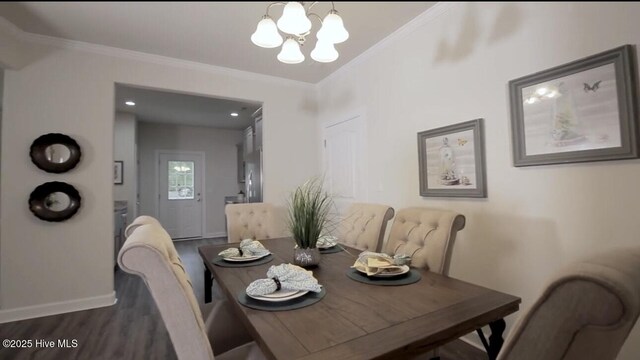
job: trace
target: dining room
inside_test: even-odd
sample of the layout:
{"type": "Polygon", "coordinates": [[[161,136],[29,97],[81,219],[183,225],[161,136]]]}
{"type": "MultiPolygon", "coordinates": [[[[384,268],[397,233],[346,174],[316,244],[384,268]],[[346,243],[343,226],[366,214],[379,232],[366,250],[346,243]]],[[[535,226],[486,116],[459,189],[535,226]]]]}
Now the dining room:
{"type": "MultiPolygon", "coordinates": [[[[3,69],[0,171],[0,336],[11,341],[0,349],[0,358],[323,359],[636,359],[640,353],[638,250],[640,192],[634,190],[639,172],[637,50],[639,3],[426,3],[312,3],[291,3],[291,10],[311,14],[312,31],[295,38],[278,25],[285,3],[0,3],[0,65],[3,69]],[[114,108],[116,84],[209,97],[241,99],[262,105],[264,153],[262,202],[226,204],[218,238],[172,242],[165,223],[150,212],[139,212],[129,227],[114,272],[113,221],[114,108]],[[83,154],[68,171],[52,172],[51,150],[38,152],[34,139],[59,132],[73,138],[83,154]],[[73,210],[55,190],[43,194],[35,189],[49,183],[66,183],[77,191],[73,210]],[[328,46],[322,23],[344,26],[328,46]],[[36,348],[35,340],[55,341],[55,348],[36,348]],[[66,219],[50,217],[75,211],[66,219]]],[[[154,195],[155,184],[139,184],[154,195]]]]}

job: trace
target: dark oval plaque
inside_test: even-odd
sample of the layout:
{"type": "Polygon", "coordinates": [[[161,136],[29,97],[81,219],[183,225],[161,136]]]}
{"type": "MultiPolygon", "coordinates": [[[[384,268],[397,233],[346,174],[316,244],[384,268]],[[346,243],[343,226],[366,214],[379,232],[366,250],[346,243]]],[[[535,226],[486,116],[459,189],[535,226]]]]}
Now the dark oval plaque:
{"type": "Polygon", "coordinates": [[[30,150],[30,156],[32,161],[38,168],[51,173],[62,173],[71,170],[77,165],[80,160],[81,155],[81,151],[80,147],[76,141],[70,137],[66,135],[58,133],[51,133],[38,137],[32,144],[30,150]]]}
{"type": "Polygon", "coordinates": [[[72,217],[78,210],[81,204],[81,198],[79,193],[73,186],[63,182],[47,182],[37,187],[31,194],[29,200],[29,207],[32,213],[37,217],[43,220],[53,222],[59,222],[64,221],[72,217]]]}

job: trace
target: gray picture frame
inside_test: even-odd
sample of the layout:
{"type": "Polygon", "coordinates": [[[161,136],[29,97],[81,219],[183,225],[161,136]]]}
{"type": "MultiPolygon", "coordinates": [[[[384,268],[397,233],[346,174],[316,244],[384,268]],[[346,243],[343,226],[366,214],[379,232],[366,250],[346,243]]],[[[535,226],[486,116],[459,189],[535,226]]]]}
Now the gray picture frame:
{"type": "MultiPolygon", "coordinates": [[[[638,158],[637,88],[634,49],[632,45],[626,45],[533,74],[509,81],[513,163],[515,167],[638,158]],[[612,99],[607,99],[610,109],[608,115],[598,115],[600,122],[608,123],[608,131],[592,130],[573,132],[572,136],[583,143],[567,146],[561,137],[572,131],[570,126],[579,126],[582,118],[596,119],[596,114],[603,113],[604,102],[586,105],[577,105],[571,108],[576,112],[565,112],[559,115],[571,114],[568,121],[558,115],[557,109],[548,116],[551,121],[546,130],[537,130],[539,134],[545,132],[549,135],[531,135],[535,131],[527,131],[526,126],[533,123],[534,116],[526,117],[524,109],[533,98],[528,98],[522,89],[530,90],[540,84],[549,84],[555,81],[561,85],[566,78],[568,83],[578,83],[566,93],[584,97],[588,94],[594,95],[602,83],[592,76],[589,80],[589,74],[594,74],[612,63],[615,72],[610,79],[605,78],[603,84],[608,84],[601,97],[609,96],[617,101],[617,113],[612,99]],[[546,151],[539,151],[534,144],[540,143],[534,136],[548,136],[546,151]],[[554,146],[559,150],[552,152],[554,146]],[[528,140],[531,146],[527,150],[528,140]],[[566,126],[557,124],[571,124],[566,126]],[[583,109],[580,114],[579,107],[583,109]]],[[[589,120],[593,124],[598,124],[593,120],[589,120]]]]}
{"type": "MultiPolygon", "coordinates": [[[[482,118],[472,120],[417,133],[419,162],[419,180],[420,196],[427,197],[456,197],[487,198],[486,171],[484,144],[484,127],[482,118]],[[465,175],[459,174],[453,176],[454,180],[446,180],[442,170],[442,164],[433,163],[436,156],[426,143],[431,140],[435,141],[442,138],[444,143],[439,150],[442,155],[442,148],[448,145],[449,137],[455,139],[456,134],[461,134],[468,131],[472,132],[471,138],[457,139],[458,146],[465,146],[471,139],[473,151],[464,155],[468,167],[474,169],[465,175]],[[433,175],[433,169],[440,165],[440,174],[433,175]]],[[[443,157],[439,156],[439,160],[441,163],[443,157]]]]}
{"type": "Polygon", "coordinates": [[[123,185],[123,161],[114,161],[114,184],[117,185],[123,185]]]}

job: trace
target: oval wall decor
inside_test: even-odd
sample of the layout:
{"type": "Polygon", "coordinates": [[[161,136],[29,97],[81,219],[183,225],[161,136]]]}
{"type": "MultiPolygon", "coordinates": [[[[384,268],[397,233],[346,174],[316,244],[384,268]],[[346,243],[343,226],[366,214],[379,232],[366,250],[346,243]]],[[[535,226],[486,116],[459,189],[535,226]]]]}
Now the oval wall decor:
{"type": "Polygon", "coordinates": [[[81,149],[77,142],[72,138],[66,135],[58,133],[50,133],[38,137],[32,144],[30,150],[30,156],[32,161],[38,168],[51,173],[63,173],[72,169],[79,163],[81,155],[81,149]]]}
{"type": "Polygon", "coordinates": [[[81,204],[81,198],[79,192],[72,185],[62,182],[47,182],[36,187],[29,197],[29,209],[35,216],[43,220],[53,222],[59,222],[67,220],[76,214],[81,204]]]}

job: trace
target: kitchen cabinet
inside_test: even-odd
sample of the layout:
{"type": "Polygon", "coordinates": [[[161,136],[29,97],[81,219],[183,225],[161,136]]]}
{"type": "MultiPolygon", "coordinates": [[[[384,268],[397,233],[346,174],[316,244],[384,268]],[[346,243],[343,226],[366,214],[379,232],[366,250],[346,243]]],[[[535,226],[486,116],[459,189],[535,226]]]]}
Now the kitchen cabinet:
{"type": "Polygon", "coordinates": [[[250,154],[255,150],[254,147],[254,131],[253,126],[250,126],[244,130],[244,142],[243,140],[244,148],[244,154],[245,156],[250,154]]]}
{"type": "Polygon", "coordinates": [[[236,145],[237,149],[237,179],[238,183],[245,183],[245,170],[244,153],[243,144],[238,144],[236,145]]]}
{"type": "Polygon", "coordinates": [[[262,117],[261,115],[255,119],[254,130],[255,134],[254,139],[254,147],[256,151],[261,151],[262,149],[262,117]]]}

